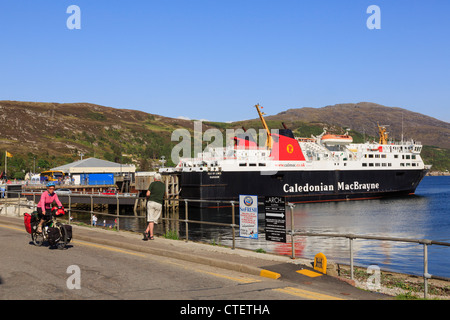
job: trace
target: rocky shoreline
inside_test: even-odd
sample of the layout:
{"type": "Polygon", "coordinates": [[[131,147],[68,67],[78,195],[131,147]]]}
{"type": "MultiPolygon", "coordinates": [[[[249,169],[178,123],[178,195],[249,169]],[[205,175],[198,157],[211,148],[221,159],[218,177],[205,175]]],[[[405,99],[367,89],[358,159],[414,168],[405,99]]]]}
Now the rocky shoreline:
{"type": "Polygon", "coordinates": [[[450,176],[450,172],[448,171],[443,172],[441,171],[431,171],[427,173],[427,176],[450,176]]]}
{"type": "MultiPolygon", "coordinates": [[[[424,299],[424,281],[423,277],[381,270],[380,279],[380,289],[375,291],[381,293],[399,297],[399,299],[424,299]]],[[[338,264],[337,267],[337,277],[361,289],[373,291],[368,288],[368,279],[370,275],[365,268],[354,267],[354,281],[350,280],[350,267],[347,265],[338,264]]],[[[429,299],[450,300],[450,282],[448,281],[433,279],[428,279],[428,293],[427,298],[429,299]]]]}

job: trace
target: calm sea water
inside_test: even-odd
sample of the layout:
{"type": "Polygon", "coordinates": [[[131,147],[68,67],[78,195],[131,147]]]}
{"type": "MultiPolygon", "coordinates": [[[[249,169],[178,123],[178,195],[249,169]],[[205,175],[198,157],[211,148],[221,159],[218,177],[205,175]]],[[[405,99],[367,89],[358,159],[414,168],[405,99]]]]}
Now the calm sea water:
{"type": "MultiPolygon", "coordinates": [[[[403,197],[374,200],[297,204],[294,211],[295,230],[303,232],[330,233],[383,236],[416,239],[427,239],[446,242],[450,242],[450,177],[425,177],[417,189],[415,195],[403,197]]],[[[423,275],[423,245],[410,243],[370,240],[354,240],[354,264],[360,266],[377,265],[383,270],[419,275],[423,275]]],[[[295,237],[296,256],[313,260],[314,256],[321,251],[330,261],[349,264],[349,240],[344,238],[304,237],[295,237]]],[[[259,239],[240,238],[238,228],[236,231],[236,247],[253,250],[260,249],[272,253],[291,255],[291,243],[280,243],[265,241],[263,207],[259,207],[259,239]]],[[[189,239],[232,246],[232,235],[231,228],[194,224],[189,224],[189,239]]],[[[429,273],[439,276],[450,277],[450,247],[432,245],[428,247],[429,261],[429,273]]],[[[231,208],[197,208],[189,206],[189,219],[196,220],[231,223],[231,208]]],[[[135,219],[120,218],[121,228],[141,232],[145,229],[145,223],[142,218],[138,224],[135,219]]],[[[184,222],[179,225],[180,237],[184,238],[184,222]]],[[[239,224],[239,211],[237,207],[235,221],[239,224]]],[[[288,214],[287,228],[290,229],[290,214],[288,214]]],[[[113,224],[113,220],[107,218],[106,225],[113,224]]],[[[180,210],[180,218],[184,218],[184,210],[180,210]]],[[[98,224],[103,224],[103,218],[99,218],[98,224]]],[[[288,235],[288,242],[292,241],[288,235]]]]}
{"type": "MultiPolygon", "coordinates": [[[[425,177],[416,191],[416,195],[404,197],[375,200],[297,204],[294,210],[295,231],[323,233],[352,233],[356,235],[368,235],[432,240],[450,242],[450,177],[425,177]]],[[[360,266],[379,265],[380,269],[419,275],[423,275],[423,245],[410,243],[370,240],[354,240],[354,264],[360,266]]],[[[296,256],[311,259],[320,251],[331,261],[349,264],[349,240],[342,238],[308,237],[295,237],[296,256]]],[[[290,255],[292,245],[265,241],[264,226],[264,212],[259,213],[259,240],[240,238],[237,230],[237,247],[255,250],[260,248],[267,252],[290,255]]],[[[231,245],[231,229],[191,224],[189,228],[190,237],[217,244],[231,245]]],[[[429,273],[439,276],[450,277],[450,247],[432,245],[428,246],[429,262],[429,273]]],[[[212,209],[197,209],[189,208],[189,218],[231,223],[230,208],[212,209]]],[[[290,230],[289,214],[287,224],[290,230]]],[[[240,219],[236,215],[236,223],[240,219]]]]}

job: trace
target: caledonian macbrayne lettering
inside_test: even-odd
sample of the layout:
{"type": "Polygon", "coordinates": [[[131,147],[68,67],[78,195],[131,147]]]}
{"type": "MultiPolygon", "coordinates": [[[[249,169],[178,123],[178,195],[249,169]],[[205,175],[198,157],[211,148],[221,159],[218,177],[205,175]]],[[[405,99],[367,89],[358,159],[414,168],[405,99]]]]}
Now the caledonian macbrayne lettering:
{"type": "Polygon", "coordinates": [[[312,185],[307,183],[303,185],[295,183],[294,185],[284,184],[283,189],[284,193],[290,193],[313,192],[322,192],[340,190],[350,191],[354,190],[363,191],[379,190],[379,183],[361,183],[357,181],[352,182],[354,183],[337,182],[337,185],[320,183],[319,185],[312,185]]]}

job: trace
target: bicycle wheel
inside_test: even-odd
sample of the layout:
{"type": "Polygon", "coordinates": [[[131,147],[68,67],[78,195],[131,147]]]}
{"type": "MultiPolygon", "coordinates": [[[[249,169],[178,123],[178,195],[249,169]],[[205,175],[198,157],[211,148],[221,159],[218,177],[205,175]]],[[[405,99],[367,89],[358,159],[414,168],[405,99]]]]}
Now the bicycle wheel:
{"type": "Polygon", "coordinates": [[[31,236],[33,243],[37,246],[42,246],[44,242],[44,234],[42,233],[37,233],[34,229],[31,234],[31,236]]]}
{"type": "Polygon", "coordinates": [[[66,247],[67,243],[67,236],[64,228],[62,224],[61,223],[57,223],[56,226],[59,229],[61,236],[60,240],[56,243],[57,250],[58,249],[62,250],[68,248],[66,247]]]}

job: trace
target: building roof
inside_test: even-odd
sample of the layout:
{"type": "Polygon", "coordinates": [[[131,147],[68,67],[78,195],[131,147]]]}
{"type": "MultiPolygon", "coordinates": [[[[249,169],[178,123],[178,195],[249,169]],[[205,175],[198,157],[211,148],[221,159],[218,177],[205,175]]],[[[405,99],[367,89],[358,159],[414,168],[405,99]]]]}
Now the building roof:
{"type": "Polygon", "coordinates": [[[52,170],[60,170],[66,173],[120,173],[120,172],[124,173],[135,172],[135,165],[122,164],[104,160],[95,158],[89,158],[80,160],[51,169],[52,170]]]}

